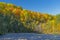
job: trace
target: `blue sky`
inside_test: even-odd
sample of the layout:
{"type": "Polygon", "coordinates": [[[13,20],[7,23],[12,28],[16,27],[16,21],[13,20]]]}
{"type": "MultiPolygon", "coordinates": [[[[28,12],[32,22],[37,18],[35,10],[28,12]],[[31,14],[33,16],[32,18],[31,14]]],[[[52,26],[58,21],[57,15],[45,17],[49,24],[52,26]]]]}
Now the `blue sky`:
{"type": "Polygon", "coordinates": [[[18,6],[22,6],[25,10],[26,9],[39,12],[52,14],[56,14],[60,13],[60,0],[0,0],[0,2],[3,2],[10,3],[14,4],[18,6]]]}

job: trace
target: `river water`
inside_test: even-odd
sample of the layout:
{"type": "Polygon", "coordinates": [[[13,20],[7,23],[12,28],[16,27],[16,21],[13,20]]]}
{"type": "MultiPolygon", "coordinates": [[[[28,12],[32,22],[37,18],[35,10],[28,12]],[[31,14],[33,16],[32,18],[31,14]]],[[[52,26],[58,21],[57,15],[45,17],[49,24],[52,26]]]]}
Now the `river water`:
{"type": "Polygon", "coordinates": [[[7,33],[9,34],[0,35],[0,40],[60,40],[60,35],[47,34],[42,34],[30,33],[7,33]]]}

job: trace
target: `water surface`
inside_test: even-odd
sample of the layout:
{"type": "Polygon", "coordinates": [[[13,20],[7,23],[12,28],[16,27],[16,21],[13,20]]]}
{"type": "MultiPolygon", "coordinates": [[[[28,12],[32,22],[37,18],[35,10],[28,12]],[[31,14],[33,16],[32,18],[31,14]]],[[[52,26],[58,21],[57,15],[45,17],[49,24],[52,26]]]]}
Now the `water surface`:
{"type": "Polygon", "coordinates": [[[9,34],[1,35],[0,36],[0,40],[60,40],[60,35],[56,35],[46,34],[42,34],[30,33],[7,33],[9,34]]]}

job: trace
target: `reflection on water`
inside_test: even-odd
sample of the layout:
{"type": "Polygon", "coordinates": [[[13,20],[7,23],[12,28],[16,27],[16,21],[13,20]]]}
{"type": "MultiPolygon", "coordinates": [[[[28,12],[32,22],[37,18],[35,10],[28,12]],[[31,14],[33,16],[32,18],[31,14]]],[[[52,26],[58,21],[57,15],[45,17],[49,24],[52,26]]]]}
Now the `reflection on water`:
{"type": "Polygon", "coordinates": [[[10,34],[0,35],[0,40],[60,40],[60,35],[55,35],[45,34],[41,34],[29,33],[8,33],[10,34]]]}

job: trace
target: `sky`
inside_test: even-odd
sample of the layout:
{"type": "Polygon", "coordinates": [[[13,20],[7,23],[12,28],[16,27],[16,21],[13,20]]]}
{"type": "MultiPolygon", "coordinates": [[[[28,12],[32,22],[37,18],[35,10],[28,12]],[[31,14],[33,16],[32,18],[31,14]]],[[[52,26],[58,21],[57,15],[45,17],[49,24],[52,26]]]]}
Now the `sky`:
{"type": "Polygon", "coordinates": [[[60,0],[0,0],[0,2],[10,3],[15,4],[15,5],[20,6],[24,9],[25,9],[38,12],[45,13],[54,14],[52,15],[59,14],[60,12],[60,0]]]}

